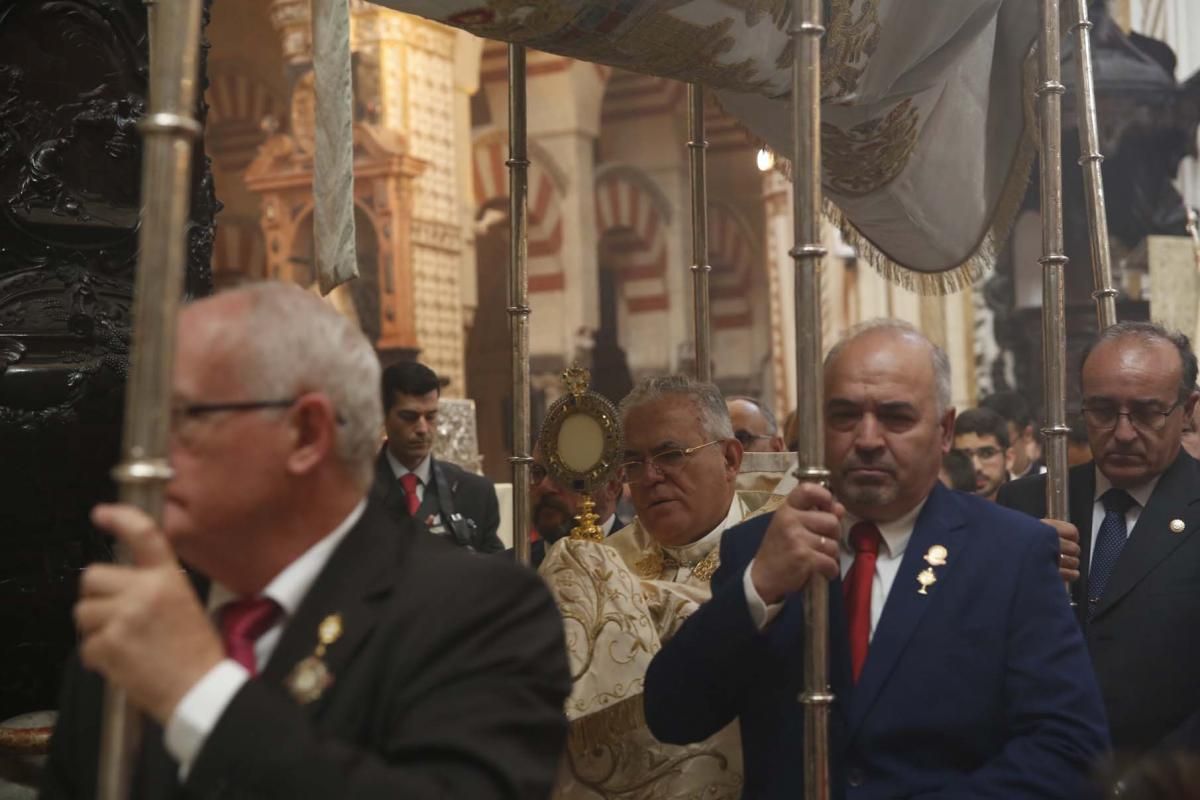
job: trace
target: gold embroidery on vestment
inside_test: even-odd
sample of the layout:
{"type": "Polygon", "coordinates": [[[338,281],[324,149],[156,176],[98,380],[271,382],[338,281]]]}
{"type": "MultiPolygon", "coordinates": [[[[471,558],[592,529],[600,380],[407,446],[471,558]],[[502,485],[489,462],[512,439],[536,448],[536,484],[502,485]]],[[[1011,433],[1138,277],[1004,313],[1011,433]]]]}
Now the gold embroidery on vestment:
{"type": "Polygon", "coordinates": [[[822,124],[822,148],[828,187],[835,193],[850,197],[859,197],[874,193],[892,181],[904,170],[917,144],[918,113],[911,99],[906,99],[891,110],[886,116],[861,123],[846,131],[828,123],[822,124]]]}

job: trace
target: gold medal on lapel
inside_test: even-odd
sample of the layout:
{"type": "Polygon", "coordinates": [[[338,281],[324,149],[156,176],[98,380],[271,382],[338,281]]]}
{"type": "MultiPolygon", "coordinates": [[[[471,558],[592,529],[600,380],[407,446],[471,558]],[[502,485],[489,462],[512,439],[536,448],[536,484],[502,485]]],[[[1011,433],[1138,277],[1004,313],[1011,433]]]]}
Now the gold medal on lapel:
{"type": "Polygon", "coordinates": [[[918,573],[917,580],[921,587],[918,593],[922,595],[928,595],[927,588],[937,582],[937,578],[932,568],[927,568],[918,573]]]}
{"type": "Polygon", "coordinates": [[[1169,524],[1169,530],[1174,534],[1179,534],[1184,532],[1186,526],[1183,520],[1178,518],[1172,520],[1169,524]]]}
{"type": "Polygon", "coordinates": [[[324,662],[315,655],[311,655],[296,664],[286,679],[285,683],[289,691],[299,704],[305,705],[319,699],[323,693],[333,682],[333,678],[324,662]]]}
{"type": "Polygon", "coordinates": [[[333,683],[334,679],[323,659],[327,648],[338,640],[343,632],[343,622],[340,614],[334,613],[324,618],[317,628],[318,642],[313,653],[296,664],[286,678],[285,683],[289,691],[299,704],[307,704],[319,699],[325,690],[333,683]]]}
{"type": "Polygon", "coordinates": [[[924,560],[932,567],[944,566],[947,562],[948,554],[947,548],[939,544],[931,546],[925,555],[924,560]]]}

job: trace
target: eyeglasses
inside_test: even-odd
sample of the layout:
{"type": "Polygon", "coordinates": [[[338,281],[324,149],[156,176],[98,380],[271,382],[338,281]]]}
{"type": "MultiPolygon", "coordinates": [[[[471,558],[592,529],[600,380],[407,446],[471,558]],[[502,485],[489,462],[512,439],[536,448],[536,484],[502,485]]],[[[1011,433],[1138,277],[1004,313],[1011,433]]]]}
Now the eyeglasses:
{"type": "Polygon", "coordinates": [[[773,435],[765,434],[755,434],[742,428],[734,432],[734,438],[740,442],[744,448],[749,447],[753,441],[763,439],[771,439],[773,435]]]}
{"type": "Polygon", "coordinates": [[[997,447],[991,446],[985,446],[977,448],[954,448],[954,450],[969,459],[973,459],[977,457],[982,461],[990,460],[1002,454],[1003,450],[997,447]]]}
{"type": "Polygon", "coordinates": [[[684,449],[669,449],[651,455],[646,458],[626,461],[621,465],[627,482],[639,482],[644,478],[649,467],[653,466],[663,475],[676,472],[683,468],[689,456],[704,448],[723,441],[719,439],[684,449]]]}
{"type": "Polygon", "coordinates": [[[1110,403],[1093,403],[1082,407],[1083,417],[1089,426],[1098,430],[1111,430],[1116,428],[1122,416],[1127,417],[1133,427],[1144,432],[1159,432],[1166,426],[1167,418],[1182,404],[1178,400],[1165,410],[1156,403],[1131,403],[1128,411],[1119,411],[1117,405],[1110,403]]]}
{"type": "Polygon", "coordinates": [[[172,431],[179,432],[189,424],[211,414],[227,412],[243,412],[277,408],[288,408],[296,402],[297,398],[260,401],[248,401],[217,403],[195,403],[191,404],[179,403],[173,404],[170,409],[170,425],[172,431]]]}

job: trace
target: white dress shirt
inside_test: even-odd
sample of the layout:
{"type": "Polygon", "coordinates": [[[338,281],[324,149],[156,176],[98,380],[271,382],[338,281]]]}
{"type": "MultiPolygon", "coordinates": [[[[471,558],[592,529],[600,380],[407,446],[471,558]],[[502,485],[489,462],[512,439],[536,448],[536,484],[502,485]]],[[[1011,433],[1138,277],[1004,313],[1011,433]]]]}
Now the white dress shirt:
{"type": "MultiPolygon", "coordinates": [[[[918,516],[927,500],[923,499],[916,507],[899,519],[878,524],[882,540],[877,556],[871,592],[870,634],[872,638],[898,571],[918,516]]],[[[783,607],[783,601],[768,606],[755,589],[751,576],[753,559],[743,574],[743,586],[752,619],[761,632],[783,607]]],[[[849,531],[860,519],[848,514],[842,519],[839,553],[841,575],[844,579],[854,561],[855,555],[849,541],[849,531]]]]}
{"type": "MultiPolygon", "coordinates": [[[[174,710],[164,729],[164,743],[167,750],[179,764],[180,780],[185,779],[192,764],[229,703],[250,677],[249,672],[237,662],[227,658],[216,665],[188,691],[174,710]]],[[[264,667],[280,639],[284,626],[295,612],[338,545],[361,517],[366,507],[365,497],[334,530],[313,545],[271,580],[260,595],[275,600],[283,611],[274,624],[255,641],[255,658],[259,672],[264,667]]],[[[210,615],[214,615],[221,606],[237,597],[227,589],[214,581],[210,589],[207,605],[210,615]]]]}
{"type": "Polygon", "coordinates": [[[679,565],[674,581],[681,582],[689,578],[695,567],[716,548],[719,546],[722,535],[728,528],[738,524],[747,513],[745,508],[735,493],[725,517],[720,523],[702,537],[686,545],[678,546],[659,545],[664,553],[674,559],[679,565]]]}
{"type": "Polygon", "coordinates": [[[385,448],[385,454],[394,476],[398,480],[410,472],[416,474],[418,481],[416,491],[419,503],[423,502],[425,490],[432,480],[432,455],[428,454],[414,470],[410,470],[401,463],[392,453],[389,449],[385,448]]]}
{"type": "Polygon", "coordinates": [[[614,513],[609,515],[609,516],[600,526],[604,536],[605,537],[609,536],[614,530],[616,519],[616,514],[614,513]]]}
{"type": "MultiPolygon", "coordinates": [[[[1107,512],[1100,498],[1112,487],[1111,481],[1096,467],[1094,503],[1092,513],[1092,524],[1089,557],[1089,564],[1094,553],[1100,527],[1107,512]]],[[[1161,476],[1160,474],[1139,487],[1127,490],[1128,494],[1136,501],[1126,512],[1126,524],[1127,538],[1132,534],[1135,525],[1151,496],[1161,476]]]]}

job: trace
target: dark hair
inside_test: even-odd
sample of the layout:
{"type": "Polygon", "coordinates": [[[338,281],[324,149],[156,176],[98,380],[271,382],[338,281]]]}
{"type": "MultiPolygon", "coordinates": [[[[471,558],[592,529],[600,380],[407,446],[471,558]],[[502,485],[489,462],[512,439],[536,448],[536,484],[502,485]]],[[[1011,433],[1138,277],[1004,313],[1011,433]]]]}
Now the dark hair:
{"type": "Polygon", "coordinates": [[[1021,433],[1034,422],[1033,414],[1027,401],[1021,394],[1013,391],[1002,391],[990,395],[982,399],[979,404],[980,408],[991,410],[1008,422],[1012,423],[1021,433]]]}
{"type": "Polygon", "coordinates": [[[388,366],[382,371],[381,386],[383,410],[385,415],[396,402],[396,395],[401,394],[419,397],[434,391],[440,392],[440,382],[437,375],[429,367],[414,361],[402,361],[388,366]]]}
{"type": "Polygon", "coordinates": [[[1115,324],[1104,330],[1097,339],[1089,343],[1085,349],[1080,363],[1082,367],[1096,347],[1104,343],[1127,337],[1136,338],[1147,344],[1156,340],[1164,341],[1174,346],[1181,360],[1181,380],[1177,399],[1182,404],[1195,389],[1198,369],[1197,358],[1190,345],[1190,341],[1186,335],[1178,331],[1171,332],[1162,326],[1152,322],[1124,322],[1115,324]]]}
{"type": "Polygon", "coordinates": [[[951,450],[944,455],[942,461],[942,467],[948,475],[952,489],[970,493],[974,493],[976,486],[974,466],[970,458],[960,451],[956,450],[951,450]]]}
{"type": "Polygon", "coordinates": [[[954,432],[955,436],[970,434],[975,434],[979,436],[993,436],[1002,449],[1007,449],[1010,444],[1006,420],[999,413],[987,408],[973,408],[965,411],[956,418],[954,432]]]}

